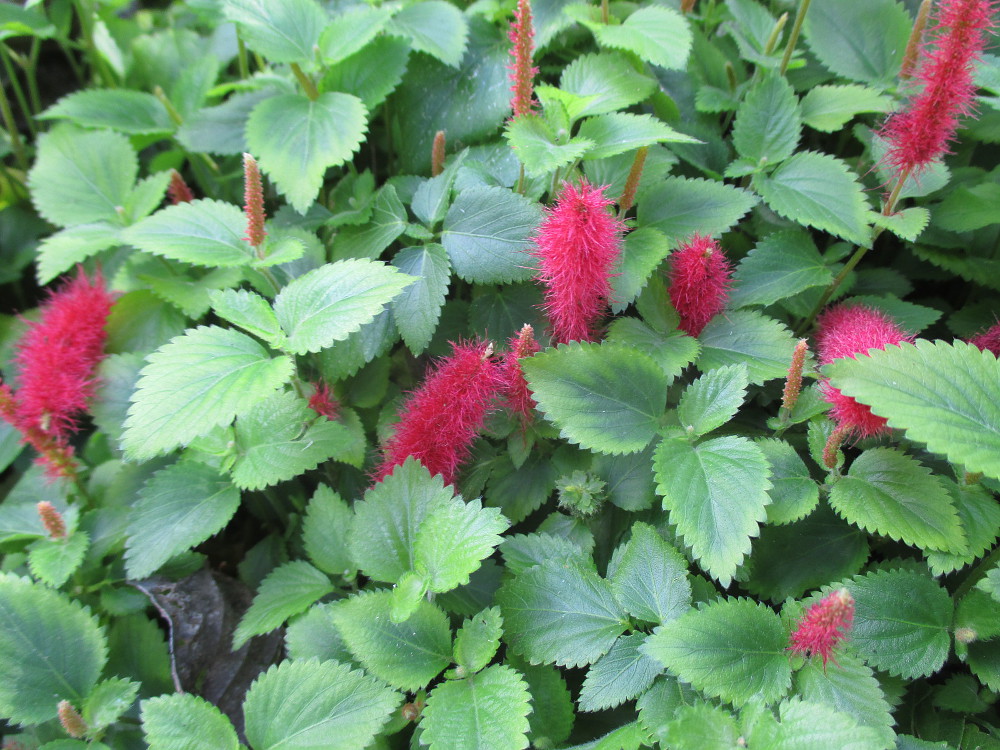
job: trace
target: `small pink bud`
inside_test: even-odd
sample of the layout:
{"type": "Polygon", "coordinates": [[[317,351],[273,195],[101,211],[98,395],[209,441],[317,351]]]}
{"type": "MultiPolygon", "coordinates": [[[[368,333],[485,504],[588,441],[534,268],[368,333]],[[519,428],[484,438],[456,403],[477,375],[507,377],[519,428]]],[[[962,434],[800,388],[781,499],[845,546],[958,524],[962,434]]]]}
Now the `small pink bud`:
{"type": "Polygon", "coordinates": [[[248,153],[243,153],[244,167],[244,210],[247,220],[247,232],[245,239],[252,247],[257,248],[261,246],[266,236],[264,228],[265,214],[262,178],[256,160],[248,153]]]}
{"type": "Polygon", "coordinates": [[[332,420],[337,418],[339,411],[339,402],[333,397],[329,388],[323,381],[314,384],[314,391],[308,401],[309,407],[318,414],[332,420]]]}
{"type": "Polygon", "coordinates": [[[87,725],[79,713],[68,700],[62,700],[58,705],[58,716],[61,724],[64,729],[72,738],[79,739],[84,737],[88,729],[87,725]]]}
{"type": "Polygon", "coordinates": [[[526,426],[531,420],[535,406],[535,402],[529,389],[521,368],[520,360],[540,351],[540,347],[534,337],[532,326],[525,324],[519,333],[509,340],[509,350],[504,356],[502,366],[502,375],[503,383],[501,391],[505,397],[507,407],[521,418],[522,425],[526,426]]]}
{"type": "Polygon", "coordinates": [[[439,130],[435,135],[432,147],[432,159],[431,174],[434,178],[443,172],[446,156],[446,140],[445,131],[439,130]]]}
{"type": "Polygon", "coordinates": [[[171,175],[167,193],[171,203],[175,205],[184,202],[190,202],[195,199],[193,193],[180,174],[175,170],[171,170],[171,175]]]}
{"type": "Polygon", "coordinates": [[[699,335],[709,320],[725,308],[731,283],[732,268],[719,244],[710,237],[696,234],[670,256],[671,265],[669,295],[672,303],[680,317],[680,329],[695,337],[699,335]]]}
{"type": "Polygon", "coordinates": [[[624,215],[633,205],[641,178],[645,162],[648,152],[648,147],[638,148],[625,183],[622,195],[618,201],[619,207],[619,216],[624,215]]]}
{"type": "Polygon", "coordinates": [[[38,512],[43,526],[51,538],[55,540],[65,538],[67,532],[65,522],[61,513],[49,501],[40,501],[36,507],[38,512]]]}
{"type": "Polygon", "coordinates": [[[802,383],[802,375],[806,353],[808,349],[808,343],[806,339],[800,339],[793,352],[791,363],[784,387],[783,394],[782,408],[790,412],[794,407],[801,391],[802,383]]]}
{"type": "Polygon", "coordinates": [[[511,102],[514,118],[531,113],[534,107],[533,88],[533,80],[538,71],[537,67],[532,67],[533,43],[534,32],[532,22],[532,12],[530,0],[518,0],[508,36],[513,45],[509,54],[515,59],[508,67],[513,95],[511,102]]]}
{"type": "Polygon", "coordinates": [[[789,650],[807,657],[817,654],[821,656],[824,668],[838,644],[845,639],[852,625],[854,612],[854,599],[846,589],[839,589],[832,592],[817,603],[810,607],[799,621],[795,630],[791,635],[789,650]]]}

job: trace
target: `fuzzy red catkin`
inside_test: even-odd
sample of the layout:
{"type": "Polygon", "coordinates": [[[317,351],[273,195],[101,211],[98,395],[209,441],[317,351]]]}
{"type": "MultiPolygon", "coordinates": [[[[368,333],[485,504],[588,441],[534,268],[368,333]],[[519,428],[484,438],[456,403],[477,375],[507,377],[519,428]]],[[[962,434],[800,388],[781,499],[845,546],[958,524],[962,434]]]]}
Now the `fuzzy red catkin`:
{"type": "Polygon", "coordinates": [[[808,609],[799,621],[795,630],[791,635],[788,650],[807,657],[817,654],[821,656],[824,670],[836,646],[845,639],[853,623],[854,607],[854,599],[846,589],[840,589],[832,592],[808,609]]]}
{"type": "Polygon", "coordinates": [[[968,339],[968,343],[973,345],[983,351],[990,351],[1000,359],[1000,323],[997,323],[988,329],[968,339]]]}
{"type": "Polygon", "coordinates": [[[510,74],[512,96],[511,103],[514,119],[532,112],[534,107],[533,88],[533,80],[538,71],[532,64],[534,30],[533,29],[530,0],[518,0],[508,35],[512,45],[509,53],[513,58],[513,62],[507,66],[510,74]]]}
{"type": "Polygon", "coordinates": [[[501,389],[507,407],[521,418],[524,425],[530,422],[536,405],[522,371],[520,360],[540,351],[540,347],[534,337],[532,326],[525,324],[519,333],[512,336],[508,343],[509,349],[503,358],[502,369],[503,383],[501,389]]]}
{"type": "Polygon", "coordinates": [[[671,263],[669,297],[680,318],[679,328],[692,336],[698,336],[712,317],[718,314],[725,308],[731,283],[732,267],[719,244],[710,237],[696,234],[669,257],[671,263]]]}

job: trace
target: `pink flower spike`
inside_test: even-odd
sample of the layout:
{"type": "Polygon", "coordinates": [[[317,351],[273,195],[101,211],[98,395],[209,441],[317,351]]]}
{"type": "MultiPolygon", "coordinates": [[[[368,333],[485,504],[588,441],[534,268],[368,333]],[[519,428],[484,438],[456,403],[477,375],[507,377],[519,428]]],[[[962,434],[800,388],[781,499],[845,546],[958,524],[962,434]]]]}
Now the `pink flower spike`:
{"type": "Polygon", "coordinates": [[[901,175],[919,172],[948,152],[948,145],[955,137],[960,118],[973,113],[976,88],[974,81],[975,64],[984,49],[987,33],[993,26],[994,0],[940,0],[932,30],[936,32],[922,46],[923,55],[914,78],[921,88],[906,107],[886,120],[879,135],[889,143],[885,159],[901,175]]]}
{"type": "MultiPolygon", "coordinates": [[[[841,304],[828,310],[818,318],[816,340],[819,364],[824,365],[843,357],[853,358],[858,354],[865,354],[871,349],[883,349],[889,345],[912,341],[914,337],[904,332],[885,313],[866,306],[841,304]]],[[[886,419],[873,414],[869,406],[860,403],[830,385],[829,380],[824,378],[821,382],[821,389],[825,399],[832,405],[830,416],[840,426],[859,438],[869,437],[889,432],[886,419]]]]}
{"type": "Polygon", "coordinates": [[[598,324],[612,296],[611,279],[614,267],[621,254],[624,224],[607,210],[613,201],[603,195],[607,186],[594,187],[581,180],[579,187],[566,183],[554,206],[546,209],[546,216],[533,237],[535,257],[540,261],[536,278],[544,287],[544,310],[550,322],[552,336],[555,343],[564,343],[575,340],[594,341],[598,334],[598,324]]]}
{"type": "Polygon", "coordinates": [[[331,420],[335,420],[338,415],[340,405],[336,398],[334,398],[328,386],[321,381],[314,384],[314,391],[308,401],[308,405],[314,412],[331,420]]]}
{"type": "Polygon", "coordinates": [[[821,656],[824,670],[832,655],[833,650],[845,639],[852,626],[854,611],[854,598],[845,588],[833,591],[819,602],[811,606],[800,619],[795,630],[791,635],[788,650],[807,657],[817,654],[821,656]]]}
{"type": "Polygon", "coordinates": [[[506,401],[506,406],[514,413],[520,416],[522,423],[525,428],[532,418],[535,403],[522,371],[520,360],[540,351],[540,347],[534,337],[532,326],[525,324],[519,333],[509,340],[509,350],[504,356],[502,366],[503,385],[501,389],[506,401]]]}
{"type": "Polygon", "coordinates": [[[672,303],[680,317],[679,328],[692,336],[697,337],[711,319],[725,308],[731,283],[732,267],[719,244],[710,237],[695,234],[688,243],[683,245],[671,255],[671,265],[669,295],[672,303]]]}
{"type": "Polygon", "coordinates": [[[539,69],[532,66],[534,28],[533,27],[530,0],[518,0],[508,36],[513,45],[509,52],[514,60],[508,67],[512,84],[510,90],[514,93],[511,102],[514,119],[532,112],[535,104],[533,96],[533,80],[539,69]]]}
{"type": "Polygon", "coordinates": [[[1000,323],[998,323],[985,331],[969,339],[968,343],[977,347],[982,351],[990,351],[1000,359],[1000,323]]]}
{"type": "Polygon", "coordinates": [[[262,178],[256,160],[248,153],[243,153],[244,169],[244,210],[247,220],[247,232],[245,239],[252,247],[259,248],[263,243],[266,233],[264,229],[265,214],[262,178]]]}
{"type": "Polygon", "coordinates": [[[404,405],[393,436],[383,445],[383,459],[373,473],[374,482],[380,481],[411,456],[415,457],[433,474],[441,474],[446,484],[454,483],[458,468],[468,457],[473,442],[483,426],[503,383],[501,365],[492,355],[492,345],[481,341],[453,344],[452,354],[436,363],[419,388],[412,392],[404,405]]]}

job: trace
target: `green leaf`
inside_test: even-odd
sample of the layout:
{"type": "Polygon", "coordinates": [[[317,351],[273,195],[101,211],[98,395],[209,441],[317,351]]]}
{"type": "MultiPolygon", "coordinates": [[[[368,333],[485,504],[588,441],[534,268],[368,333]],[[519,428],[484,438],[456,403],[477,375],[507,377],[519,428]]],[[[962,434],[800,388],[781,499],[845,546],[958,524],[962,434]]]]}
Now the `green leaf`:
{"type": "Polygon", "coordinates": [[[769,524],[786,524],[804,517],[816,507],[819,499],[819,486],[810,476],[808,468],[796,450],[784,440],[759,438],[755,442],[761,448],[771,467],[771,478],[772,488],[768,493],[772,501],[767,508],[767,519],[769,524]]]}
{"type": "Polygon", "coordinates": [[[631,231],[625,235],[623,251],[611,282],[613,290],[611,308],[613,313],[620,313],[632,303],[646,285],[651,275],[670,252],[670,244],[666,237],[657,230],[646,227],[631,231]]]}
{"type": "Polygon", "coordinates": [[[678,706],[673,714],[673,720],[661,726],[658,730],[661,745],[669,747],[673,750],[728,750],[738,746],[741,735],[738,724],[732,714],[720,707],[703,702],[678,706]]]}
{"type": "Polygon", "coordinates": [[[457,497],[432,509],[417,528],[413,549],[413,569],[425,579],[428,587],[433,592],[442,593],[469,582],[469,577],[502,540],[501,535],[511,524],[496,508],[483,508],[479,499],[466,503],[457,497]]]}
{"type": "Polygon", "coordinates": [[[963,554],[955,554],[931,551],[926,553],[927,562],[933,574],[938,575],[951,572],[970,564],[990,548],[1000,532],[1000,505],[994,499],[991,493],[980,485],[960,485],[940,477],[952,497],[952,503],[957,510],[963,531],[968,541],[968,550],[963,554]]]}
{"type": "Polygon", "coordinates": [[[286,628],[285,642],[288,659],[299,660],[316,659],[320,661],[332,660],[350,664],[353,658],[340,636],[332,617],[332,611],[346,600],[339,600],[315,605],[303,615],[294,619],[286,628]]]}
{"type": "Polygon", "coordinates": [[[431,750],[466,750],[470,748],[489,748],[493,750],[522,750],[529,745],[527,735],[529,724],[527,716],[531,711],[530,696],[526,682],[514,669],[505,665],[494,665],[479,673],[462,680],[442,682],[430,693],[420,721],[422,743],[429,744],[431,750]]]}
{"type": "Polygon", "coordinates": [[[133,460],[146,460],[186,444],[217,426],[225,425],[282,386],[291,377],[293,364],[288,356],[269,357],[265,349],[251,338],[236,331],[212,326],[203,326],[176,337],[148,357],[132,397],[122,442],[127,456],[133,460]]]}
{"type": "Polygon", "coordinates": [[[427,53],[453,68],[458,68],[465,52],[468,34],[468,26],[462,12],[454,6],[442,0],[426,0],[405,7],[394,16],[389,25],[389,33],[409,37],[414,49],[427,53]]]}
{"type": "Polygon", "coordinates": [[[700,348],[698,340],[678,330],[673,330],[666,334],[660,333],[636,318],[623,317],[615,320],[611,325],[606,339],[608,343],[625,345],[636,349],[653,358],[666,376],[669,384],[679,376],[687,366],[697,358],[700,348]]]}
{"type": "Polygon", "coordinates": [[[454,645],[454,660],[467,676],[480,671],[492,660],[499,648],[503,621],[498,607],[491,607],[466,620],[456,634],[454,645]]]}
{"type": "Polygon", "coordinates": [[[441,240],[450,257],[453,269],[464,280],[480,284],[525,281],[533,278],[535,262],[530,252],[530,237],[542,219],[542,212],[538,204],[505,188],[497,187],[477,187],[460,192],[446,215],[441,240]]]}
{"type": "Polygon", "coordinates": [[[246,290],[223,289],[225,290],[212,290],[209,294],[213,309],[217,315],[262,339],[273,346],[280,347],[284,342],[285,338],[270,303],[256,293],[246,290]]]}
{"type": "Polygon", "coordinates": [[[872,533],[880,534],[926,550],[940,550],[961,554],[966,548],[966,540],[950,496],[936,476],[915,459],[893,448],[881,447],[863,452],[852,464],[847,474],[832,486],[829,496],[830,505],[842,517],[872,533]]]}
{"type": "Polygon", "coordinates": [[[127,228],[121,235],[124,240],[138,249],[173,260],[209,267],[236,267],[249,265],[254,258],[253,251],[243,238],[246,231],[246,218],[238,207],[216,200],[203,199],[169,206],[127,228]]]}
{"type": "Polygon", "coordinates": [[[859,245],[870,244],[869,212],[861,184],[843,161],[832,156],[811,151],[803,151],[795,154],[768,176],[757,174],[753,180],[753,187],[775,212],[793,221],[820,229],[859,245]]]}
{"type": "Polygon", "coordinates": [[[881,213],[873,214],[872,217],[875,225],[887,229],[899,237],[909,242],[913,242],[919,237],[930,221],[930,212],[924,207],[910,207],[887,216],[881,213]]]}
{"type": "Polygon", "coordinates": [[[271,63],[304,63],[314,59],[314,48],[318,45],[321,33],[328,20],[326,13],[315,0],[284,0],[280,3],[272,3],[267,0],[226,0],[221,4],[227,20],[238,24],[241,38],[251,49],[267,58],[271,63]]]}
{"type": "Polygon", "coordinates": [[[650,509],[655,501],[654,481],[652,470],[653,445],[638,453],[616,456],[599,455],[595,457],[592,467],[598,478],[605,482],[609,501],[623,510],[634,511],[650,509]]]}
{"type": "Polygon", "coordinates": [[[55,589],[61,587],[79,567],[89,546],[88,533],[78,530],[65,539],[42,539],[31,545],[29,549],[28,562],[32,575],[55,589]]]}
{"type": "Polygon", "coordinates": [[[357,569],[348,549],[348,542],[352,533],[354,514],[343,499],[335,492],[325,485],[319,485],[307,507],[302,530],[304,547],[310,559],[318,568],[331,575],[346,575],[357,569]]]}
{"type": "Polygon", "coordinates": [[[803,30],[806,41],[820,63],[836,74],[845,78],[882,87],[895,84],[912,26],[912,20],[902,4],[891,0],[844,0],[828,5],[806,15],[803,30]]]}
{"type": "Polygon", "coordinates": [[[175,128],[163,104],[153,94],[125,89],[91,89],[77,92],[64,97],[39,115],[39,119],[66,119],[84,127],[95,128],[106,128],[131,135],[145,135],[171,133],[175,128]]]}
{"type": "Polygon", "coordinates": [[[104,728],[117,721],[133,704],[138,694],[140,683],[124,678],[110,678],[99,683],[89,694],[83,707],[82,714],[87,725],[93,728],[104,728]]]}
{"type": "Polygon", "coordinates": [[[754,700],[771,703],[784,696],[791,686],[791,671],[786,650],[787,634],[778,615],[764,605],[747,599],[729,599],[716,601],[658,627],[645,643],[642,651],[660,662],[679,678],[708,695],[739,706],[754,700]]]}
{"type": "Polygon", "coordinates": [[[397,9],[386,7],[359,6],[350,8],[339,14],[325,26],[318,42],[321,56],[327,65],[332,65],[357,53],[369,45],[384,28],[397,9]]]}
{"type": "Polygon", "coordinates": [[[719,235],[733,227],[758,201],[751,192],[713,181],[672,176],[665,179],[642,193],[637,206],[637,222],[639,227],[652,227],[662,232],[675,242],[686,240],[694,233],[719,235]]]}
{"type": "Polygon", "coordinates": [[[521,673],[527,683],[531,695],[532,711],[529,717],[530,730],[529,739],[535,747],[544,747],[548,739],[550,746],[561,746],[568,738],[573,727],[574,711],[572,700],[567,686],[558,669],[549,665],[530,665],[512,652],[508,651],[506,656],[507,662],[521,673]]]}
{"type": "Polygon", "coordinates": [[[141,715],[144,736],[150,750],[194,750],[208,746],[222,750],[237,750],[240,746],[236,731],[226,716],[216,707],[204,699],[188,693],[178,693],[143,700],[141,715]]]}
{"type": "MultiPolygon", "coordinates": [[[[399,85],[407,68],[410,45],[399,37],[379,36],[352,55],[328,67],[322,81],[322,89],[350,94],[358,97],[370,112],[380,105],[399,85]]],[[[357,28],[352,26],[347,30],[351,33],[358,33],[357,28]]],[[[366,8],[364,12],[371,12],[373,8],[366,8]]]]}
{"type": "Polygon", "coordinates": [[[560,89],[579,97],[591,97],[575,114],[576,118],[613,112],[643,101],[655,90],[656,84],[654,80],[637,72],[625,56],[619,53],[598,53],[578,57],[563,70],[560,82],[560,89]]]}
{"type": "Polygon", "coordinates": [[[661,6],[648,6],[637,9],[619,26],[602,24],[593,28],[595,36],[602,46],[615,48],[634,53],[647,62],[672,70],[683,70],[686,66],[693,38],[686,19],[674,9],[661,6]]]}
{"type": "Polygon", "coordinates": [[[640,351],[619,345],[574,342],[521,361],[523,371],[540,410],[559,427],[561,436],[587,449],[610,454],[632,453],[642,450],[654,438],[666,405],[666,377],[654,361],[640,351]]]}
{"type": "Polygon", "coordinates": [[[334,587],[327,575],[301,559],[275,567],[262,582],[252,604],[243,616],[233,635],[233,651],[239,650],[251,637],[266,633],[280,626],[291,617],[304,611],[320,599],[333,591],[334,587]]]}
{"type": "Polygon", "coordinates": [[[344,339],[370,321],[414,279],[383,263],[359,259],[352,259],[324,265],[301,276],[285,286],[275,299],[274,310],[278,320],[288,337],[288,351],[299,354],[316,352],[344,339]]]}
{"type": "Polygon", "coordinates": [[[801,100],[800,106],[803,123],[816,130],[828,133],[838,131],[858,114],[873,112],[883,113],[889,111],[893,105],[892,97],[882,94],[879,90],[860,85],[822,85],[811,88],[801,100]]]}
{"type": "Polygon", "coordinates": [[[945,200],[933,208],[933,218],[935,226],[954,232],[965,232],[974,231],[1000,222],[995,212],[990,210],[1000,201],[1000,185],[990,182],[986,182],[967,188],[961,187],[949,193],[945,200]]]}
{"type": "Polygon", "coordinates": [[[319,662],[310,660],[285,662],[271,668],[257,679],[247,693],[244,705],[247,742],[256,750],[350,750],[368,746],[399,704],[402,696],[373,678],[334,661],[319,662]]]}
{"type": "Polygon", "coordinates": [[[733,143],[738,155],[754,164],[775,164],[786,160],[795,150],[800,139],[802,126],[798,108],[798,100],[791,86],[784,77],[771,73],[750,88],[739,107],[733,127],[733,143]]]}
{"type": "Polygon", "coordinates": [[[38,248],[36,276],[39,284],[46,284],[79,263],[94,255],[121,243],[120,229],[107,222],[101,222],[75,225],[51,235],[42,240],[38,248]]]}
{"type": "Polygon", "coordinates": [[[731,364],[746,363],[751,383],[760,383],[773,378],[786,377],[796,342],[789,329],[779,322],[754,310],[737,310],[713,317],[699,336],[703,349],[697,365],[704,371],[731,364]]]}
{"type": "Polygon", "coordinates": [[[635,522],[631,528],[631,539],[616,551],[609,566],[608,573],[614,595],[631,616],[647,622],[662,624],[683,614],[691,605],[691,587],[687,575],[687,563],[681,554],[661,537],[654,527],[642,522],[635,522]]]}
{"type": "MultiPolygon", "coordinates": [[[[638,115],[617,112],[589,118],[582,123],[578,132],[579,138],[593,143],[585,152],[584,159],[602,159],[661,142],[699,143],[698,140],[677,131],[650,115],[638,115]]],[[[645,10],[668,10],[663,8],[649,8],[645,10]]]]}
{"type": "Polygon", "coordinates": [[[770,467],[761,449],[745,437],[727,436],[693,445],[683,438],[664,439],[657,447],[654,462],[658,493],[662,496],[664,509],[669,511],[670,523],[675,526],[701,567],[724,586],[728,586],[739,565],[751,549],[750,539],[759,533],[759,524],[765,520],[768,498],[770,467]],[[733,503],[732,493],[735,487],[740,488],[740,503],[733,503]]]}
{"type": "Polygon", "coordinates": [[[410,617],[404,623],[391,620],[392,592],[384,590],[355,595],[337,606],[331,613],[341,636],[355,658],[373,675],[395,687],[411,692],[423,688],[451,663],[452,650],[451,635],[447,616],[433,604],[425,600],[420,602],[410,617]]]}
{"type": "Polygon", "coordinates": [[[333,240],[334,258],[366,258],[375,259],[406,229],[408,219],[406,210],[399,198],[394,187],[390,183],[379,190],[373,203],[371,222],[361,226],[348,226],[340,229],[333,240]]]}
{"type": "Polygon", "coordinates": [[[906,343],[881,350],[871,350],[870,355],[841,359],[824,368],[833,386],[871,407],[875,414],[888,418],[890,427],[904,429],[909,439],[925,443],[932,452],[944,454],[952,462],[964,465],[967,471],[985,473],[992,477],[1000,477],[1000,365],[992,354],[960,341],[951,344],[941,341],[920,340],[915,344],[906,343]]]}
{"type": "Polygon", "coordinates": [[[132,512],[127,532],[125,563],[130,578],[141,579],[151,574],[172,557],[207,539],[225,526],[237,510],[240,500],[239,490],[225,477],[209,466],[191,460],[174,464],[155,473],[139,492],[139,499],[132,512]]]}
{"type": "Polygon", "coordinates": [[[439,244],[429,244],[421,247],[406,248],[398,253],[391,264],[415,280],[392,303],[393,317],[404,341],[416,357],[426,349],[437,326],[450,280],[450,263],[445,249],[439,244]]]}
{"type": "Polygon", "coordinates": [[[780,703],[779,710],[781,719],[780,724],[769,711],[760,712],[758,720],[752,723],[746,739],[748,746],[756,746],[776,750],[822,750],[835,747],[839,750],[872,750],[883,747],[876,729],[859,726],[855,719],[824,704],[803,701],[798,698],[792,698],[780,703]]]}
{"type": "Polygon", "coordinates": [[[38,724],[56,718],[58,701],[65,699],[78,706],[94,687],[107,659],[107,643],[97,619],[87,609],[50,589],[9,573],[0,573],[0,661],[8,678],[0,681],[0,716],[20,724],[38,724]]]}
{"type": "Polygon", "coordinates": [[[857,651],[871,667],[910,679],[929,675],[940,669],[947,657],[950,643],[949,628],[952,617],[953,606],[947,591],[925,574],[907,570],[887,570],[856,577],[846,584],[855,600],[855,618],[850,638],[857,651]]]}
{"type": "Polygon", "coordinates": [[[120,209],[124,209],[138,174],[138,158],[126,136],[108,131],[80,131],[70,126],[59,126],[39,137],[35,161],[27,177],[33,205],[41,216],[53,224],[62,227],[106,221],[114,225],[121,225],[120,209]]]}
{"type": "Polygon", "coordinates": [[[579,159],[594,146],[594,142],[588,138],[582,137],[571,138],[560,144],[552,127],[542,117],[529,114],[510,120],[505,129],[505,136],[524,167],[527,175],[533,177],[543,177],[558,169],[573,163],[579,159]]]}
{"type": "Polygon", "coordinates": [[[516,652],[523,654],[533,663],[554,663],[560,666],[581,666],[592,663],[609,650],[617,638],[628,627],[625,614],[613,595],[610,584],[598,576],[592,567],[573,561],[564,564],[553,560],[548,561],[525,570],[504,584],[495,596],[505,621],[506,639],[516,652]]]}
{"type": "Polygon", "coordinates": [[[989,594],[995,602],[1000,603],[1000,563],[989,570],[984,577],[977,582],[976,587],[981,590],[989,594]]]}
{"type": "Polygon", "coordinates": [[[648,689],[662,669],[659,663],[642,652],[640,648],[648,637],[642,633],[635,633],[618,639],[609,651],[589,668],[579,696],[579,706],[582,711],[598,711],[615,707],[638,696],[648,689]]]}
{"type": "Polygon", "coordinates": [[[715,368],[704,374],[687,387],[681,397],[677,407],[678,417],[682,426],[690,435],[701,436],[721,426],[733,418],[744,401],[749,383],[747,367],[743,364],[715,368]]]}
{"type": "Polygon", "coordinates": [[[731,307],[738,308],[750,305],[769,305],[810,288],[829,284],[832,280],[832,272],[824,263],[810,236],[804,232],[792,230],[773,233],[762,239],[750,253],[741,261],[734,275],[735,288],[730,295],[729,303],[731,307]]]}
{"type": "Polygon", "coordinates": [[[509,536],[504,539],[501,549],[505,563],[505,570],[516,576],[525,570],[550,560],[565,564],[574,564],[593,565],[589,553],[571,540],[554,534],[537,532],[530,534],[521,534],[509,536]]]}
{"type": "MultiPolygon", "coordinates": [[[[360,144],[367,130],[367,109],[360,99],[349,94],[327,92],[312,100],[301,94],[278,95],[264,100],[253,109],[247,121],[246,137],[250,150],[256,155],[263,171],[300,214],[305,214],[318,195],[326,170],[347,161],[360,144]]],[[[260,2],[264,0],[242,0],[260,2]]]]}

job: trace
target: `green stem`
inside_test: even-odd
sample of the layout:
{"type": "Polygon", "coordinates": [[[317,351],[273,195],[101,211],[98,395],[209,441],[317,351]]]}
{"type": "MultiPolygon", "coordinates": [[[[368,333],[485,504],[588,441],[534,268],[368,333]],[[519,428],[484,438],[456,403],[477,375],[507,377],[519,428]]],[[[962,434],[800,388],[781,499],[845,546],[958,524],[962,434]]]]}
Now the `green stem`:
{"type": "Polygon", "coordinates": [[[603,25],[608,25],[610,20],[609,7],[609,0],[601,0],[601,17],[603,25]]]}
{"type": "Polygon", "coordinates": [[[237,34],[238,50],[238,67],[240,78],[243,80],[247,80],[250,76],[247,50],[244,42],[239,34],[237,34]]]}
{"type": "Polygon", "coordinates": [[[41,100],[37,80],[37,64],[41,46],[41,40],[34,37],[25,69],[25,77],[27,82],[29,98],[33,113],[36,115],[41,112],[41,100]]]}
{"type": "Polygon", "coordinates": [[[24,144],[19,133],[10,103],[6,93],[6,88],[0,80],[0,114],[2,114],[5,126],[10,136],[12,148],[19,167],[26,172],[29,168],[30,164],[25,151],[24,144]]]}
{"type": "Polygon", "coordinates": [[[0,58],[2,58],[5,70],[11,82],[11,86],[25,122],[33,138],[37,135],[35,128],[33,114],[23,90],[18,77],[11,58],[11,52],[5,44],[0,44],[0,58]]]}
{"type": "Polygon", "coordinates": [[[299,82],[307,96],[312,101],[316,101],[320,95],[314,83],[301,69],[297,63],[291,63],[290,66],[293,73],[299,82]]]}
{"type": "Polygon", "coordinates": [[[523,162],[520,165],[519,175],[517,183],[516,192],[519,194],[524,195],[525,185],[525,172],[523,162]]]}
{"type": "Polygon", "coordinates": [[[780,67],[780,74],[785,74],[796,45],[806,13],[807,13],[811,0],[801,0],[787,45],[784,53],[780,67]]]}

